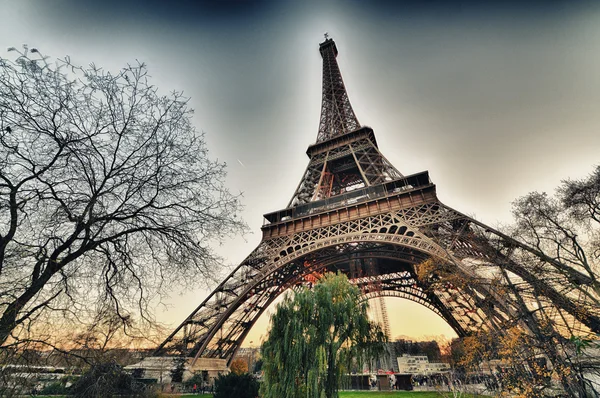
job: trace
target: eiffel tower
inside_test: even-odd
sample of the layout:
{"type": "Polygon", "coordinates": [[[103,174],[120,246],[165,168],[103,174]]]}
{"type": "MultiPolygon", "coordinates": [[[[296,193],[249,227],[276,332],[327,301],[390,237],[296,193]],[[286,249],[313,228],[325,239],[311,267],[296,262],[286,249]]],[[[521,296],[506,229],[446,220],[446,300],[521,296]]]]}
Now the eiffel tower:
{"type": "MultiPolygon", "coordinates": [[[[265,215],[260,244],[173,332],[155,351],[155,355],[215,358],[230,361],[261,314],[285,291],[302,285],[309,286],[318,275],[328,271],[345,273],[364,292],[365,298],[396,297],[414,301],[433,311],[447,322],[460,337],[481,330],[502,329],[508,320],[517,319],[520,325],[533,333],[537,333],[534,306],[552,307],[558,322],[569,323],[587,331],[600,332],[600,318],[597,313],[581,311],[569,286],[591,284],[588,277],[572,269],[553,274],[551,281],[544,278],[544,270],[564,266],[542,253],[441,203],[427,171],[403,176],[380,151],[373,129],[360,124],[351,105],[337,61],[338,50],[334,41],[326,36],[319,49],[323,62],[321,114],[316,142],[307,148],[308,165],[286,208],[265,215]],[[459,281],[478,281],[478,283],[440,283],[439,271],[423,265],[439,264],[459,281]]],[[[407,317],[393,312],[390,317],[407,317]]]]}

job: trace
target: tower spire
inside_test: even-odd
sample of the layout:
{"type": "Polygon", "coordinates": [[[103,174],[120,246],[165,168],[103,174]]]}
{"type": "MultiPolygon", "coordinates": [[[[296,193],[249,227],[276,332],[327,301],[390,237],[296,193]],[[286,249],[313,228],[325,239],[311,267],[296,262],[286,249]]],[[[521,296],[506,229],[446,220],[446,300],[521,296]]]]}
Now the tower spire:
{"type": "Polygon", "coordinates": [[[338,51],[334,41],[325,33],[325,41],[320,44],[320,53],[323,59],[322,107],[318,134],[317,139],[317,143],[322,142],[360,128],[360,124],[351,106],[336,58],[338,51]]]}

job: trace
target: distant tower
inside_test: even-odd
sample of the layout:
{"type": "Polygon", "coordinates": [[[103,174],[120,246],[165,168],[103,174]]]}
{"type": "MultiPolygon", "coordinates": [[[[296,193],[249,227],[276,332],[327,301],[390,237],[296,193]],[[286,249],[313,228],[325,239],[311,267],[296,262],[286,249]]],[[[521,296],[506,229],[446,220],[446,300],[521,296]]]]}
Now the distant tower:
{"type": "MultiPolygon", "coordinates": [[[[362,289],[366,298],[399,297],[417,302],[439,315],[461,336],[483,329],[502,329],[508,321],[514,321],[532,333],[536,334],[532,297],[536,305],[554,306],[557,315],[556,328],[561,327],[560,318],[576,323],[586,330],[600,331],[600,318],[597,313],[583,313],[578,310],[575,300],[560,289],[573,283],[591,283],[583,275],[576,282],[567,278],[546,281],[543,274],[519,262],[524,255],[535,258],[539,268],[552,259],[441,203],[427,171],[403,176],[380,152],[373,130],[360,124],[350,103],[336,58],[338,50],[334,41],[327,37],[318,47],[323,60],[323,84],[321,114],[316,142],[307,148],[309,163],[287,207],[265,215],[260,244],[183,322],[157,349],[156,354],[231,359],[258,318],[274,300],[286,290],[306,282],[327,271],[346,273],[352,281],[362,289]],[[431,270],[426,276],[417,274],[430,259],[443,264],[458,280],[475,278],[481,282],[473,285],[446,283],[443,287],[431,288],[437,273],[431,270]]],[[[427,152],[427,148],[417,148],[407,142],[403,150],[427,152]]],[[[412,321],[406,314],[392,312],[391,317],[412,321]]]]}

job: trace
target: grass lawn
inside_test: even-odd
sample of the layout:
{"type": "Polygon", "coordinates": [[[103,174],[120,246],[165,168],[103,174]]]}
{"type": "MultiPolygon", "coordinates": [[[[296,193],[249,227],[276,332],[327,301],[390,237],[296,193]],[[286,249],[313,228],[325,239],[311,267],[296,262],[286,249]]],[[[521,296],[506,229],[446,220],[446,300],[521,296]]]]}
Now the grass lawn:
{"type": "MultiPolygon", "coordinates": [[[[358,391],[354,392],[340,392],[340,398],[371,398],[369,397],[378,398],[440,398],[444,396],[437,392],[422,392],[400,391],[391,392],[363,391],[358,391]]],[[[467,398],[474,397],[474,396],[465,394],[461,397],[467,398]]],[[[478,397],[482,397],[481,395],[478,397]]]]}
{"type": "MultiPolygon", "coordinates": [[[[360,391],[352,392],[340,392],[340,398],[442,398],[441,394],[437,392],[420,392],[398,391],[394,392],[360,391]]],[[[185,395],[181,396],[175,395],[162,395],[166,398],[176,397],[187,398],[210,398],[213,396],[206,394],[202,395],[185,395]]],[[[461,397],[465,398],[476,397],[471,395],[464,395],[461,397]]],[[[480,394],[478,397],[482,397],[480,394]]]]}
{"type": "MultiPolygon", "coordinates": [[[[354,391],[352,392],[340,392],[340,398],[442,398],[441,394],[437,392],[410,392],[406,391],[386,392],[354,391]]],[[[175,395],[165,394],[160,397],[169,398],[212,398],[212,395],[208,394],[198,394],[194,395],[190,394],[180,395],[175,395]]],[[[461,397],[465,398],[476,397],[472,395],[464,395],[461,397]]],[[[49,396],[48,398],[57,398],[60,396],[49,396]]],[[[45,396],[36,396],[36,398],[46,398],[45,396]]],[[[480,394],[478,397],[482,397],[480,394]]]]}

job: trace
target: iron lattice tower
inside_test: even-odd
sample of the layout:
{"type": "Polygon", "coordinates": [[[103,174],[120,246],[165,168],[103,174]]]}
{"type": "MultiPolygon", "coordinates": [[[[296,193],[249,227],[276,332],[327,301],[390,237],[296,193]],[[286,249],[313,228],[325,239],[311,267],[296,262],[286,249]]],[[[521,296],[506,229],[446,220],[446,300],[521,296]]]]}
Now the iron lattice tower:
{"type": "Polygon", "coordinates": [[[553,327],[600,332],[600,316],[597,310],[582,310],[572,286],[592,284],[588,277],[575,271],[560,272],[562,265],[533,248],[525,245],[441,203],[427,171],[404,176],[389,163],[379,150],[373,129],[359,124],[349,100],[336,58],[338,51],[333,40],[327,39],[319,45],[323,63],[323,91],[320,124],[316,143],[308,147],[309,163],[286,209],[266,214],[260,244],[173,332],[157,349],[156,355],[177,355],[231,359],[258,318],[275,299],[288,289],[312,283],[315,277],[326,271],[345,272],[354,284],[362,288],[366,298],[389,296],[405,298],[421,304],[438,314],[461,336],[480,330],[502,329],[514,321],[533,334],[539,333],[536,308],[551,308],[554,314],[553,327]],[[451,283],[440,278],[441,271],[454,276],[457,282],[451,283]],[[431,263],[443,265],[428,268],[431,263]]]}

